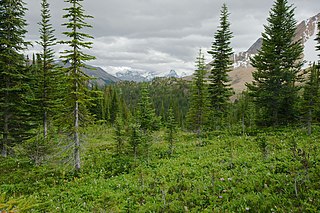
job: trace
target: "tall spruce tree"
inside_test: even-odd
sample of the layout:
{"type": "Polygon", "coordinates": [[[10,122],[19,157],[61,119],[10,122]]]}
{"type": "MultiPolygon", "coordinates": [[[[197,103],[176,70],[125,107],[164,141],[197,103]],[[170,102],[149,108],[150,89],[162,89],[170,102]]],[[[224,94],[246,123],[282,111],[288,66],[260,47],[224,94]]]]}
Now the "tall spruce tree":
{"type": "Polygon", "coordinates": [[[50,6],[47,0],[42,0],[41,5],[41,20],[38,24],[40,27],[39,31],[40,33],[40,41],[37,43],[41,46],[41,50],[40,59],[36,61],[38,61],[38,72],[36,78],[38,86],[37,91],[37,101],[38,99],[40,109],[39,109],[42,119],[43,132],[43,136],[46,140],[48,133],[48,123],[52,120],[54,116],[53,114],[58,114],[57,109],[61,108],[61,104],[62,96],[61,94],[63,90],[62,85],[62,81],[64,77],[60,67],[59,69],[54,63],[54,52],[53,47],[56,43],[56,39],[54,35],[54,30],[50,22],[51,17],[49,8],[50,6]]]}
{"type": "Polygon", "coordinates": [[[295,116],[295,109],[297,98],[298,87],[294,84],[297,82],[299,73],[303,64],[302,59],[303,47],[300,41],[294,41],[296,29],[296,22],[294,18],[294,7],[288,4],[287,0],[276,0],[270,12],[268,20],[268,25],[265,26],[265,31],[262,35],[262,49],[252,59],[252,65],[257,69],[253,73],[254,82],[247,85],[255,99],[256,105],[259,110],[259,120],[261,125],[277,125],[286,124],[294,120],[295,116]]]}
{"type": "Polygon", "coordinates": [[[212,66],[209,77],[209,87],[210,103],[212,112],[214,117],[217,117],[212,120],[220,120],[226,110],[226,107],[230,97],[233,93],[229,83],[228,72],[231,71],[231,66],[232,64],[231,57],[233,53],[232,49],[230,46],[231,42],[230,41],[233,36],[230,30],[230,23],[228,19],[229,15],[228,8],[224,3],[221,10],[220,23],[219,28],[215,34],[211,49],[208,53],[212,55],[213,61],[209,64],[212,66]]]}
{"type": "Polygon", "coordinates": [[[177,130],[176,127],[176,123],[172,107],[170,107],[168,111],[168,116],[166,124],[166,140],[167,140],[169,144],[168,149],[169,147],[168,152],[170,156],[173,154],[173,150],[174,146],[173,147],[174,141],[174,134],[175,134],[177,130]]]}
{"type": "Polygon", "coordinates": [[[138,104],[137,118],[137,122],[139,125],[140,129],[143,134],[143,137],[141,137],[141,142],[144,149],[144,153],[149,161],[149,153],[151,145],[151,137],[150,133],[154,131],[155,130],[159,129],[160,125],[160,121],[159,117],[157,117],[156,113],[150,98],[149,91],[147,85],[147,83],[143,83],[142,87],[141,88],[141,93],[140,100],[138,104]]]}
{"type": "Polygon", "coordinates": [[[204,58],[204,56],[200,48],[199,54],[196,61],[196,66],[197,68],[194,74],[194,76],[191,91],[190,103],[190,107],[187,116],[187,121],[189,128],[197,132],[197,134],[199,137],[204,126],[207,122],[209,109],[209,101],[208,90],[205,78],[206,72],[206,68],[204,58]]]}
{"type": "Polygon", "coordinates": [[[88,85],[90,77],[83,72],[81,68],[85,67],[84,61],[92,60],[96,57],[83,53],[82,49],[86,49],[91,48],[92,42],[86,41],[86,39],[92,39],[93,37],[81,31],[85,28],[89,28],[92,26],[84,21],[87,18],[92,18],[92,16],[86,15],[83,7],[81,3],[84,0],[65,0],[65,2],[69,3],[70,7],[63,9],[68,12],[62,17],[69,21],[63,25],[70,31],[64,32],[62,33],[71,39],[60,43],[68,45],[70,49],[64,51],[62,57],[67,65],[70,65],[66,68],[68,85],[68,94],[69,94],[66,106],[68,113],[72,117],[66,116],[66,118],[71,122],[69,126],[69,132],[73,134],[74,148],[75,171],[80,171],[80,128],[83,124],[84,118],[80,122],[80,117],[85,118],[88,111],[86,107],[90,100],[88,85]]]}
{"type": "Polygon", "coordinates": [[[21,52],[26,49],[27,42],[24,39],[26,32],[26,22],[24,18],[26,9],[23,0],[1,0],[0,3],[0,118],[0,134],[2,134],[0,146],[2,156],[6,157],[8,153],[8,148],[16,143],[23,141],[30,136],[28,132],[30,125],[28,106],[25,96],[28,90],[26,71],[26,65],[24,57],[21,52]]]}
{"type": "Polygon", "coordinates": [[[159,128],[159,123],[160,123],[159,119],[156,115],[155,110],[152,104],[150,97],[148,88],[146,83],[143,83],[142,87],[141,88],[141,93],[140,100],[138,104],[138,109],[137,116],[138,122],[140,125],[141,130],[145,133],[147,133],[147,131],[153,131],[159,128]]]}

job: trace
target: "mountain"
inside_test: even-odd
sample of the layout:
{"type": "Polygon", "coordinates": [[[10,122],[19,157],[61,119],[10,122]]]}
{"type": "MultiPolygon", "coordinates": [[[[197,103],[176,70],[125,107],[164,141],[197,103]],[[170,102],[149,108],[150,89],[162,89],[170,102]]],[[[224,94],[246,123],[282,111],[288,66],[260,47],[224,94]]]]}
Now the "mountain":
{"type": "MultiPolygon", "coordinates": [[[[233,70],[229,74],[231,81],[231,85],[237,94],[238,93],[246,89],[245,83],[253,81],[252,73],[255,69],[251,66],[250,61],[250,57],[254,56],[261,49],[262,43],[262,38],[258,38],[251,46],[247,51],[234,54],[232,59],[233,61],[233,70]]],[[[307,63],[306,63],[304,68],[306,68],[310,62],[318,61],[318,57],[315,49],[316,43],[314,40],[316,36],[317,30],[317,23],[320,19],[320,13],[298,24],[297,27],[295,41],[301,40],[304,45],[304,58],[307,63]]],[[[207,68],[210,69],[210,65],[208,65],[207,68]]]]}
{"type": "Polygon", "coordinates": [[[156,77],[153,73],[149,72],[142,72],[130,70],[128,70],[124,72],[118,72],[116,73],[116,77],[121,80],[126,81],[143,82],[150,81],[154,78],[156,77]]]}
{"type": "Polygon", "coordinates": [[[167,74],[163,75],[158,75],[148,71],[144,72],[131,70],[128,70],[124,72],[117,72],[116,75],[117,78],[124,81],[145,82],[146,82],[150,81],[157,77],[168,78],[172,77],[175,78],[181,78],[187,75],[184,72],[180,75],[177,74],[175,70],[169,70],[171,71],[167,74]]]}
{"type": "MultiPolygon", "coordinates": [[[[97,83],[100,86],[108,85],[109,84],[113,84],[121,80],[112,75],[108,73],[103,69],[102,68],[89,65],[86,65],[86,68],[82,68],[82,71],[94,79],[93,81],[97,83]]],[[[57,63],[57,64],[64,67],[69,67],[70,65],[69,63],[65,64],[60,60],[59,60],[55,62],[57,63]]]]}
{"type": "Polygon", "coordinates": [[[87,68],[83,68],[83,71],[88,75],[94,78],[94,82],[95,80],[98,84],[99,85],[103,86],[104,85],[112,84],[120,81],[121,80],[112,75],[106,72],[106,71],[99,67],[96,67],[87,65],[87,68]]]}
{"type": "Polygon", "coordinates": [[[179,78],[180,77],[176,72],[175,70],[170,70],[169,74],[165,75],[165,77],[170,77],[179,78]]]}

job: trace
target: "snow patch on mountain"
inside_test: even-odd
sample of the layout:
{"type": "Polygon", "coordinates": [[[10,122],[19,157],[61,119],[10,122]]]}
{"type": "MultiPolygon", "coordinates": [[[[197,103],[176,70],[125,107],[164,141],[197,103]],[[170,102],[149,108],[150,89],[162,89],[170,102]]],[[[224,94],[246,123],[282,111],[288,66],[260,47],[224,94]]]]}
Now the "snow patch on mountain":
{"type": "Polygon", "coordinates": [[[148,71],[126,70],[127,71],[118,72],[116,73],[116,77],[124,81],[144,82],[152,81],[154,78],[159,77],[170,78],[168,77],[181,78],[187,76],[187,74],[183,72],[181,75],[177,74],[178,73],[174,70],[170,70],[169,73],[165,74],[156,74],[152,72],[148,71]]]}
{"type": "Polygon", "coordinates": [[[316,40],[316,32],[318,32],[317,24],[318,20],[318,18],[316,18],[315,21],[313,21],[311,25],[312,27],[312,29],[309,28],[310,24],[308,19],[306,22],[306,24],[307,28],[304,34],[304,58],[306,62],[306,63],[304,66],[304,68],[308,67],[311,64],[318,61],[318,58],[317,53],[315,48],[317,44],[316,40]]]}

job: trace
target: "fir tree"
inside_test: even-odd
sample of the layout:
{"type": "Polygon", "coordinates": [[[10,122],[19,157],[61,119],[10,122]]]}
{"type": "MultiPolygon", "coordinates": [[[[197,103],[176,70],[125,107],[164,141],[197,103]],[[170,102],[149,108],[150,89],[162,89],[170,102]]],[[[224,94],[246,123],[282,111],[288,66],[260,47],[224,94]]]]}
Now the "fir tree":
{"type": "Polygon", "coordinates": [[[37,24],[39,24],[40,40],[38,43],[41,47],[42,51],[38,60],[38,72],[36,76],[36,80],[38,84],[37,98],[39,103],[40,108],[39,110],[42,117],[43,135],[46,140],[48,133],[48,127],[50,120],[53,120],[54,114],[56,115],[60,113],[57,110],[62,108],[62,93],[64,90],[62,86],[63,84],[64,76],[60,68],[57,67],[54,63],[54,52],[53,47],[56,43],[56,39],[54,35],[54,30],[50,22],[51,17],[49,8],[50,6],[47,0],[42,0],[41,5],[41,22],[37,24]]]}
{"type": "Polygon", "coordinates": [[[143,133],[142,141],[141,141],[144,148],[144,153],[146,154],[148,161],[149,159],[149,153],[151,145],[151,134],[149,134],[155,130],[158,130],[160,125],[160,120],[156,115],[155,110],[152,104],[149,93],[146,82],[145,84],[144,82],[141,89],[141,93],[140,102],[138,103],[137,122],[139,124],[141,132],[143,133]]]}
{"type": "Polygon", "coordinates": [[[167,134],[166,138],[169,144],[169,150],[168,150],[170,157],[173,153],[173,147],[174,139],[174,135],[176,131],[176,124],[174,116],[172,107],[170,107],[168,111],[167,125],[166,126],[167,130],[167,134]]]}
{"type": "Polygon", "coordinates": [[[304,114],[306,114],[307,122],[308,132],[309,136],[312,132],[312,122],[314,117],[315,111],[319,109],[319,95],[320,79],[319,70],[316,65],[315,62],[310,68],[306,70],[307,74],[308,74],[307,79],[304,86],[303,103],[302,109],[304,114]]]}
{"type": "Polygon", "coordinates": [[[209,64],[212,66],[209,77],[209,87],[210,103],[213,116],[220,120],[226,110],[227,104],[230,97],[233,93],[229,83],[228,73],[231,69],[232,62],[230,59],[233,53],[232,49],[230,46],[230,41],[233,36],[230,30],[230,24],[228,20],[229,14],[227,6],[224,4],[222,7],[220,19],[220,24],[219,28],[215,34],[211,49],[208,53],[212,55],[213,61],[209,64]]]}
{"type": "Polygon", "coordinates": [[[294,9],[292,5],[288,5],[287,0],[276,0],[270,12],[268,20],[268,25],[265,26],[265,31],[262,35],[262,47],[258,54],[252,58],[252,65],[257,69],[253,74],[254,82],[247,85],[255,99],[256,104],[259,111],[261,125],[273,125],[286,124],[295,119],[295,109],[297,98],[297,94],[298,88],[295,84],[298,79],[298,74],[300,71],[303,64],[301,58],[303,51],[303,47],[300,41],[294,42],[296,27],[296,22],[294,18],[294,9]]]}
{"type": "Polygon", "coordinates": [[[75,167],[76,171],[80,171],[80,138],[79,134],[80,132],[79,128],[83,125],[84,117],[88,114],[86,106],[90,103],[88,84],[90,77],[83,72],[81,68],[85,67],[84,61],[92,60],[95,58],[87,54],[83,53],[82,49],[86,49],[91,48],[92,42],[84,41],[87,39],[91,39],[92,36],[82,32],[83,28],[91,27],[92,26],[85,22],[85,18],[92,18],[92,16],[86,15],[81,2],[84,0],[65,0],[65,2],[69,3],[70,7],[66,8],[67,14],[62,17],[69,21],[63,25],[70,31],[64,32],[62,33],[71,39],[60,43],[68,45],[70,49],[64,51],[62,57],[65,63],[70,66],[66,70],[67,74],[68,88],[69,94],[66,106],[68,113],[67,115],[72,115],[71,117],[65,116],[70,122],[69,131],[73,134],[75,167]],[[80,115],[82,119],[80,122],[80,115]]]}
{"type": "Polygon", "coordinates": [[[145,133],[148,131],[153,131],[158,129],[159,127],[159,119],[156,115],[155,110],[152,104],[149,93],[146,82],[142,86],[141,91],[141,95],[140,100],[138,104],[138,109],[137,118],[139,122],[141,130],[145,133]]]}
{"type": "Polygon", "coordinates": [[[136,161],[138,154],[138,148],[141,143],[142,137],[141,131],[140,129],[140,125],[135,123],[131,123],[129,126],[130,131],[129,136],[129,142],[133,150],[134,158],[135,162],[136,161]]]}
{"type": "Polygon", "coordinates": [[[192,130],[196,131],[198,136],[200,136],[202,128],[207,122],[209,107],[208,98],[208,90],[207,85],[205,80],[206,70],[204,58],[200,48],[199,56],[197,57],[196,66],[197,68],[194,74],[193,82],[192,89],[191,87],[190,107],[187,116],[187,122],[192,130]]]}
{"type": "Polygon", "coordinates": [[[26,22],[24,18],[26,9],[23,0],[1,0],[0,3],[0,79],[0,127],[1,125],[0,133],[2,136],[0,146],[2,156],[6,157],[8,153],[8,148],[16,143],[20,142],[31,136],[28,132],[30,128],[30,119],[28,109],[28,103],[25,98],[28,90],[25,61],[24,56],[20,53],[26,49],[27,42],[25,42],[24,37],[26,33],[26,22]]]}

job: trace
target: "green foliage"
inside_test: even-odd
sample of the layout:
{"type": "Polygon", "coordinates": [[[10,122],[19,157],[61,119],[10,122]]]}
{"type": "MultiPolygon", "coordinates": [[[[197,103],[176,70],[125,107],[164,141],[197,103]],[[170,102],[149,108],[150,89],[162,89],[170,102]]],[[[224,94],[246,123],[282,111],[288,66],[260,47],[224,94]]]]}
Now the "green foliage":
{"type": "Polygon", "coordinates": [[[124,143],[124,135],[125,137],[124,125],[123,121],[120,116],[117,116],[117,118],[115,122],[115,139],[117,143],[117,153],[121,154],[123,149],[124,143]]]}
{"type": "Polygon", "coordinates": [[[162,117],[161,118],[164,124],[167,120],[168,116],[168,110],[170,106],[172,106],[175,117],[179,126],[181,127],[185,127],[185,123],[186,115],[188,111],[189,107],[189,99],[190,83],[184,79],[170,78],[155,78],[150,82],[146,83],[124,82],[120,82],[115,85],[116,88],[121,91],[121,97],[123,97],[123,101],[126,105],[129,112],[133,115],[137,114],[138,104],[140,100],[140,91],[144,84],[148,84],[149,96],[154,108],[157,115],[162,117]]]}
{"type": "Polygon", "coordinates": [[[155,111],[155,110],[151,101],[150,98],[149,92],[146,84],[144,84],[141,89],[140,102],[139,100],[138,106],[138,110],[136,116],[138,122],[142,131],[145,133],[148,131],[152,131],[157,130],[160,128],[160,119],[156,116],[155,111]]]}
{"type": "MultiPolygon", "coordinates": [[[[196,135],[184,132],[176,132],[175,153],[171,158],[160,154],[167,151],[167,143],[159,138],[161,131],[153,135],[153,140],[157,141],[152,147],[153,151],[148,164],[142,159],[137,158],[135,163],[132,155],[114,155],[117,149],[113,138],[114,130],[99,126],[89,128],[88,142],[85,146],[86,154],[83,159],[83,169],[79,177],[74,177],[73,173],[47,165],[36,167],[31,163],[23,159],[1,158],[0,165],[7,174],[0,176],[1,204],[0,210],[9,210],[10,203],[15,203],[16,210],[23,207],[24,203],[28,203],[28,212],[107,212],[124,212],[128,211],[137,212],[179,212],[187,210],[191,212],[238,212],[253,211],[266,212],[270,211],[281,212],[316,212],[320,205],[318,201],[319,194],[320,162],[318,137],[319,127],[312,137],[296,129],[281,129],[267,132],[258,136],[233,136],[226,132],[218,136],[208,135],[207,143],[197,147],[196,135]],[[266,148],[267,158],[262,157],[262,152],[266,148]]],[[[139,144],[139,137],[135,134],[134,143],[139,144]]],[[[124,144],[124,153],[127,148],[132,148],[130,144],[124,144]]],[[[132,128],[138,133],[141,129],[137,126],[132,128]]]]}
{"type": "Polygon", "coordinates": [[[168,117],[168,119],[166,125],[167,130],[166,131],[167,135],[166,136],[166,140],[168,141],[169,145],[169,150],[168,148],[169,155],[171,155],[173,154],[174,142],[175,138],[174,134],[175,134],[177,130],[176,128],[176,124],[172,108],[169,108],[168,117]]]}
{"type": "Polygon", "coordinates": [[[302,109],[302,114],[307,122],[308,126],[308,131],[310,135],[312,130],[311,127],[312,123],[319,113],[319,93],[320,79],[319,70],[315,64],[315,62],[312,66],[305,70],[305,74],[307,74],[307,78],[303,87],[304,91],[303,93],[303,97],[301,109],[302,109]]]}
{"type": "Polygon", "coordinates": [[[258,54],[252,58],[252,65],[257,69],[253,73],[254,82],[247,85],[251,93],[255,98],[256,104],[259,109],[259,124],[264,126],[287,124],[295,120],[296,114],[297,93],[299,88],[295,84],[298,80],[298,74],[300,71],[303,63],[301,58],[303,51],[303,47],[300,41],[294,42],[296,27],[296,22],[294,18],[294,9],[292,5],[288,6],[287,0],[276,0],[271,10],[268,20],[268,25],[265,26],[265,31],[262,35],[262,47],[258,54]]]}
{"type": "Polygon", "coordinates": [[[115,124],[115,123],[119,116],[120,116],[121,119],[126,120],[130,117],[130,112],[128,111],[126,103],[124,101],[123,96],[120,91],[120,89],[113,85],[106,86],[101,90],[96,84],[93,89],[96,91],[102,91],[101,96],[99,93],[99,98],[95,98],[94,105],[90,107],[90,111],[95,115],[97,120],[99,121],[106,122],[110,124],[115,124]]]}
{"type": "Polygon", "coordinates": [[[39,166],[40,165],[51,155],[54,149],[53,148],[55,145],[52,141],[50,137],[47,136],[45,139],[43,132],[44,132],[42,128],[32,130],[35,132],[33,137],[22,144],[25,153],[22,153],[25,155],[29,157],[35,165],[39,166]]]}
{"type": "Polygon", "coordinates": [[[61,57],[68,66],[66,69],[67,83],[67,91],[68,95],[65,107],[66,111],[65,116],[65,122],[67,125],[68,133],[73,135],[74,147],[75,170],[80,171],[80,127],[83,126],[86,117],[89,113],[87,107],[92,100],[89,94],[91,92],[88,88],[88,82],[91,78],[83,72],[81,68],[85,67],[84,62],[95,59],[96,58],[83,52],[82,49],[91,49],[92,42],[85,40],[94,38],[93,37],[80,31],[84,29],[92,26],[84,21],[87,18],[92,18],[92,16],[86,15],[81,2],[84,0],[65,0],[70,6],[64,9],[67,13],[62,17],[69,21],[63,24],[70,31],[63,32],[63,34],[67,36],[69,40],[61,41],[60,43],[68,45],[70,49],[64,50],[61,57]],[[82,117],[81,122],[80,121],[80,117],[82,117]]]}
{"type": "Polygon", "coordinates": [[[33,115],[38,125],[41,125],[43,129],[44,138],[46,138],[50,132],[50,127],[52,127],[57,119],[61,119],[60,117],[64,108],[63,102],[65,98],[66,89],[64,84],[65,76],[61,68],[54,64],[54,55],[55,53],[53,49],[56,43],[56,39],[54,35],[54,30],[50,22],[51,17],[48,0],[42,0],[41,5],[41,20],[38,24],[40,27],[39,31],[40,33],[40,41],[38,43],[41,47],[41,53],[37,55],[36,61],[33,60],[31,67],[32,71],[32,85],[33,99],[32,103],[33,107],[33,115]]]}
{"type": "Polygon", "coordinates": [[[26,32],[26,22],[24,18],[26,9],[23,0],[5,0],[0,2],[0,74],[0,124],[1,128],[0,130],[1,138],[0,147],[2,156],[8,156],[8,149],[17,143],[19,143],[31,136],[28,132],[32,126],[28,104],[28,95],[30,91],[28,84],[28,77],[26,74],[26,65],[24,57],[21,53],[29,43],[24,41],[24,37],[26,32]]]}
{"type": "Polygon", "coordinates": [[[256,141],[259,147],[261,152],[264,159],[266,159],[268,154],[268,149],[267,151],[268,146],[266,136],[265,134],[261,134],[263,135],[259,135],[256,137],[256,141]]]}
{"type": "Polygon", "coordinates": [[[229,124],[232,125],[236,124],[236,126],[237,126],[241,125],[241,128],[242,134],[246,134],[247,130],[254,129],[255,127],[255,117],[256,119],[255,112],[255,106],[253,100],[253,98],[249,95],[247,91],[243,92],[237,96],[237,98],[231,108],[231,112],[228,113],[231,114],[233,109],[234,113],[234,118],[230,120],[229,119],[229,124]]]}
{"type": "Polygon", "coordinates": [[[140,125],[135,123],[131,123],[129,127],[130,131],[129,136],[130,137],[129,140],[130,145],[131,145],[134,156],[134,159],[136,159],[138,155],[138,148],[142,141],[142,134],[140,125]]]}
{"type": "Polygon", "coordinates": [[[196,66],[197,68],[194,74],[193,83],[191,90],[190,107],[187,116],[187,121],[189,129],[193,130],[197,132],[198,136],[201,134],[202,130],[208,121],[209,107],[209,101],[208,90],[207,85],[205,80],[206,70],[204,58],[200,48],[199,56],[197,57],[196,66]]]}
{"type": "Polygon", "coordinates": [[[217,121],[218,119],[218,123],[214,126],[220,125],[219,122],[227,108],[227,104],[231,95],[233,94],[232,90],[230,87],[228,73],[231,69],[232,62],[230,59],[233,53],[232,49],[230,46],[231,42],[230,41],[232,37],[232,33],[230,30],[230,24],[228,20],[229,14],[226,4],[223,4],[221,11],[220,20],[220,24],[219,28],[215,34],[211,49],[208,53],[212,55],[213,61],[209,64],[212,66],[209,77],[209,86],[210,104],[211,110],[214,115],[210,116],[215,118],[211,120],[217,121]]]}

